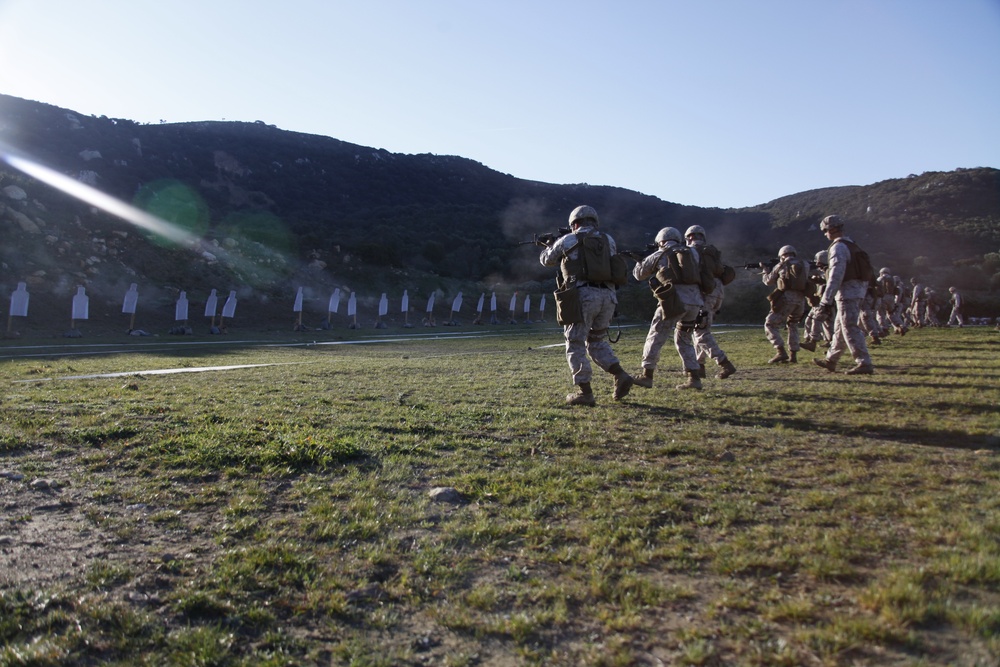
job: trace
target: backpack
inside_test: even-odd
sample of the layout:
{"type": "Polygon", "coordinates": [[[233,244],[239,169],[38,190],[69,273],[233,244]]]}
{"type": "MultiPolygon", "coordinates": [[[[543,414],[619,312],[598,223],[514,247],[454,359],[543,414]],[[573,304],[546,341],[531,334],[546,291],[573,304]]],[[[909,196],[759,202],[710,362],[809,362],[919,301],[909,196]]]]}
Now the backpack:
{"type": "Polygon", "coordinates": [[[627,263],[621,255],[612,255],[608,238],[596,229],[584,235],[579,235],[579,271],[576,275],[579,282],[606,283],[611,282],[617,286],[626,285],[629,271],[627,263]]]}
{"type": "Polygon", "coordinates": [[[784,291],[792,291],[804,293],[807,289],[809,282],[809,274],[808,269],[804,262],[796,258],[789,261],[785,267],[779,271],[778,288],[784,291]]]}
{"type": "Polygon", "coordinates": [[[843,278],[845,281],[850,280],[859,280],[871,285],[877,274],[875,273],[868,254],[855,243],[842,238],[834,240],[834,243],[841,242],[847,246],[851,254],[850,261],[847,267],[843,278]]]}
{"type": "Polygon", "coordinates": [[[672,285],[701,285],[702,279],[700,265],[694,258],[689,247],[677,245],[664,250],[661,259],[661,263],[655,276],[660,283],[672,285]]]}

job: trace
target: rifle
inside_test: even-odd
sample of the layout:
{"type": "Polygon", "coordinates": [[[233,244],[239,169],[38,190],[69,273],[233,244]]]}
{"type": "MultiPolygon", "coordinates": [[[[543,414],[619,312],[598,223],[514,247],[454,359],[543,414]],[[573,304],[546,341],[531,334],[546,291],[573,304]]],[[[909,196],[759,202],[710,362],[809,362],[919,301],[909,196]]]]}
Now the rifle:
{"type": "Polygon", "coordinates": [[[781,260],[777,258],[772,258],[766,262],[762,262],[755,264],[749,263],[744,265],[744,270],[762,270],[771,271],[781,260]]]}
{"type": "Polygon", "coordinates": [[[571,232],[571,228],[558,228],[556,233],[537,234],[533,234],[532,240],[519,242],[516,246],[529,245],[550,246],[559,238],[571,232]]]}
{"type": "Polygon", "coordinates": [[[655,243],[647,244],[646,245],[644,250],[618,250],[617,254],[622,255],[637,262],[640,262],[646,258],[650,253],[659,249],[659,245],[655,243]]]}

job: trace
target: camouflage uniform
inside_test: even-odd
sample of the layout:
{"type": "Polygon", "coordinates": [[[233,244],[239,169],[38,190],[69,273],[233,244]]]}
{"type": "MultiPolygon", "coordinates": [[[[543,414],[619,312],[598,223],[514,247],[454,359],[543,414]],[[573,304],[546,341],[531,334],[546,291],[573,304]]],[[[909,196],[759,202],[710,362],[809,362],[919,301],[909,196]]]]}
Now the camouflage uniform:
{"type": "Polygon", "coordinates": [[[847,244],[853,244],[852,240],[843,234],[843,226],[838,216],[827,216],[821,224],[821,229],[832,239],[828,251],[830,264],[827,274],[827,284],[819,306],[820,312],[829,311],[836,299],[837,309],[832,342],[824,360],[816,360],[817,365],[834,372],[838,360],[846,350],[850,352],[856,364],[847,374],[871,374],[873,369],[864,334],[859,325],[861,303],[868,289],[868,282],[853,274],[851,249],[847,244]]]}
{"type": "Polygon", "coordinates": [[[816,253],[810,269],[810,284],[806,294],[807,305],[811,308],[806,313],[804,321],[804,327],[806,334],[805,339],[800,341],[800,348],[815,352],[817,343],[821,340],[828,342],[832,339],[832,321],[828,319],[816,319],[811,309],[819,304],[825,288],[826,279],[825,275],[828,267],[828,254],[826,250],[816,253]]]}
{"type": "Polygon", "coordinates": [[[888,267],[883,267],[880,271],[877,280],[881,294],[876,303],[875,308],[876,320],[885,336],[891,331],[900,332],[899,322],[894,319],[894,314],[896,302],[896,285],[888,267]]]}
{"type": "Polygon", "coordinates": [[[916,278],[911,278],[912,292],[910,307],[911,319],[915,328],[919,328],[924,326],[926,318],[927,300],[926,288],[918,282],[916,278]]]}
{"type": "Polygon", "coordinates": [[[700,313],[704,307],[701,285],[702,264],[697,249],[684,246],[679,231],[673,228],[664,228],[656,237],[661,248],[636,264],[633,270],[633,277],[639,281],[649,280],[655,294],[660,290],[675,293],[678,312],[668,313],[664,311],[663,300],[659,301],[649,328],[643,350],[641,365],[641,375],[635,378],[635,383],[646,388],[652,387],[652,376],[658,364],[662,347],[671,336],[689,379],[688,383],[677,387],[701,389],[699,366],[693,342],[693,333],[700,313]],[[674,275],[678,255],[685,257],[696,265],[692,270],[699,276],[697,280],[689,278],[679,279],[674,275]]]}
{"type": "Polygon", "coordinates": [[[707,244],[705,230],[698,225],[689,227],[685,234],[687,245],[699,251],[708,271],[713,277],[713,288],[707,292],[703,292],[704,307],[702,316],[696,325],[693,334],[693,341],[695,346],[700,376],[705,378],[705,364],[708,358],[714,360],[721,370],[715,376],[721,379],[728,378],[736,372],[736,368],[718,344],[711,330],[715,315],[722,307],[725,292],[722,278],[726,269],[721,259],[721,252],[712,245],[707,244]]]}
{"type": "MultiPolygon", "coordinates": [[[[615,376],[615,400],[624,398],[632,384],[632,378],[622,368],[607,338],[607,331],[612,320],[617,303],[614,283],[590,283],[574,279],[578,292],[582,316],[582,322],[564,325],[564,336],[566,343],[566,356],[574,384],[578,386],[578,391],[566,397],[567,403],[574,405],[594,405],[595,401],[591,387],[592,373],[591,360],[604,370],[615,376]]],[[[570,224],[573,231],[558,238],[540,253],[540,263],[545,266],[561,266],[561,278],[568,273],[567,268],[580,259],[580,239],[594,231],[598,224],[597,213],[590,206],[579,206],[570,215],[570,224]]],[[[610,248],[611,256],[617,252],[613,238],[609,235],[602,233],[610,248]]]]}
{"type": "Polygon", "coordinates": [[[963,327],[965,322],[962,310],[963,304],[963,297],[955,287],[950,287],[949,291],[951,295],[949,300],[952,307],[948,322],[948,326],[954,326],[963,327]]]}
{"type": "Polygon", "coordinates": [[[778,287],[770,297],[771,309],[765,321],[765,331],[767,339],[775,348],[776,354],[768,363],[775,363],[789,361],[795,364],[800,345],[798,327],[805,311],[805,290],[797,287],[808,288],[808,268],[804,262],[796,257],[796,250],[790,246],[783,246],[779,252],[779,263],[762,274],[762,280],[765,285],[778,287]],[[781,331],[782,325],[786,325],[788,332],[788,353],[786,350],[781,331]]]}

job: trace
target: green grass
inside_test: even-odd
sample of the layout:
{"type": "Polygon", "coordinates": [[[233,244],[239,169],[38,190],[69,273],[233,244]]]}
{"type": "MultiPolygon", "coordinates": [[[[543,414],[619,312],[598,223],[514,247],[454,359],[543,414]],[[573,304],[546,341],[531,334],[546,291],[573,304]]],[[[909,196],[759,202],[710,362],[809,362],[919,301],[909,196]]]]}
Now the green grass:
{"type": "MultiPolygon", "coordinates": [[[[557,330],[487,328],[501,336],[325,346],[226,346],[50,358],[17,358],[12,346],[0,370],[0,469],[23,473],[23,481],[0,479],[7,542],[0,566],[18,549],[38,561],[37,572],[0,578],[0,666],[76,664],[223,665],[394,665],[409,664],[712,665],[997,664],[1000,650],[1000,333],[985,328],[919,330],[873,349],[877,375],[857,378],[829,374],[810,363],[769,367],[770,348],[757,328],[718,335],[740,371],[725,382],[709,377],[702,392],[675,392],[677,359],[665,352],[653,391],[636,388],[623,403],[611,401],[611,376],[596,376],[597,408],[569,408],[562,403],[570,385],[557,330]],[[205,373],[66,380],[62,376],[166,368],[263,363],[283,365],[205,373]],[[69,544],[21,544],[34,523],[74,520],[69,544]],[[427,492],[438,486],[454,486],[465,498],[459,505],[433,502],[427,492]],[[28,486],[34,478],[50,478],[62,485],[45,502],[28,486]],[[78,568],[45,556],[80,546],[78,568]],[[40,514],[31,508],[61,497],[65,511],[40,514]]],[[[637,367],[645,329],[627,329],[615,347],[627,369],[637,367]]]]}

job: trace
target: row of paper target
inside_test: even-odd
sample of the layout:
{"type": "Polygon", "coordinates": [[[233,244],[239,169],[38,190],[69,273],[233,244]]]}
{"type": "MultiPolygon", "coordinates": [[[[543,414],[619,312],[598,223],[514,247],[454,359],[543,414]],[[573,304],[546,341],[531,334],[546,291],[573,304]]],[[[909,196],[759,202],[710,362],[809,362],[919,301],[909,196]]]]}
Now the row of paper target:
{"type": "MultiPolygon", "coordinates": [[[[30,297],[25,282],[20,282],[10,298],[10,316],[27,317],[30,297]]],[[[78,286],[76,294],[72,297],[71,320],[89,320],[89,297],[84,286],[78,286]]],[[[139,298],[137,283],[132,283],[124,296],[121,312],[134,315],[137,309],[139,298]]],[[[189,301],[185,292],[181,291],[175,304],[175,320],[184,322],[189,319],[189,301]]],[[[216,289],[212,289],[205,302],[204,317],[216,318],[219,314],[219,297],[216,289]]],[[[479,297],[475,311],[481,316],[488,303],[489,312],[495,314],[497,310],[497,297],[495,292],[491,293],[488,302],[485,291],[479,297]]],[[[237,305],[236,290],[230,292],[222,306],[221,314],[223,318],[234,318],[237,305]]],[[[331,315],[339,313],[342,297],[341,289],[335,288],[329,299],[328,310],[331,315]]],[[[357,294],[350,291],[346,301],[346,313],[348,317],[357,317],[357,294]]],[[[299,287],[295,296],[292,308],[293,313],[301,313],[303,309],[303,288],[299,287]]],[[[386,293],[382,293],[378,307],[378,317],[385,317],[389,311],[389,300],[386,293]]],[[[451,301],[452,318],[461,310],[463,303],[463,293],[459,292],[451,301]]],[[[404,290],[400,302],[400,313],[407,315],[410,311],[408,290],[404,290]]],[[[431,293],[426,302],[426,316],[432,319],[435,306],[435,294],[431,293]]],[[[510,298],[508,310],[512,317],[516,316],[519,294],[515,292],[510,298]]],[[[531,306],[531,295],[524,295],[522,302],[522,312],[526,318],[530,316],[531,306]]],[[[544,293],[540,298],[538,306],[539,318],[544,315],[546,299],[544,293]]]]}

